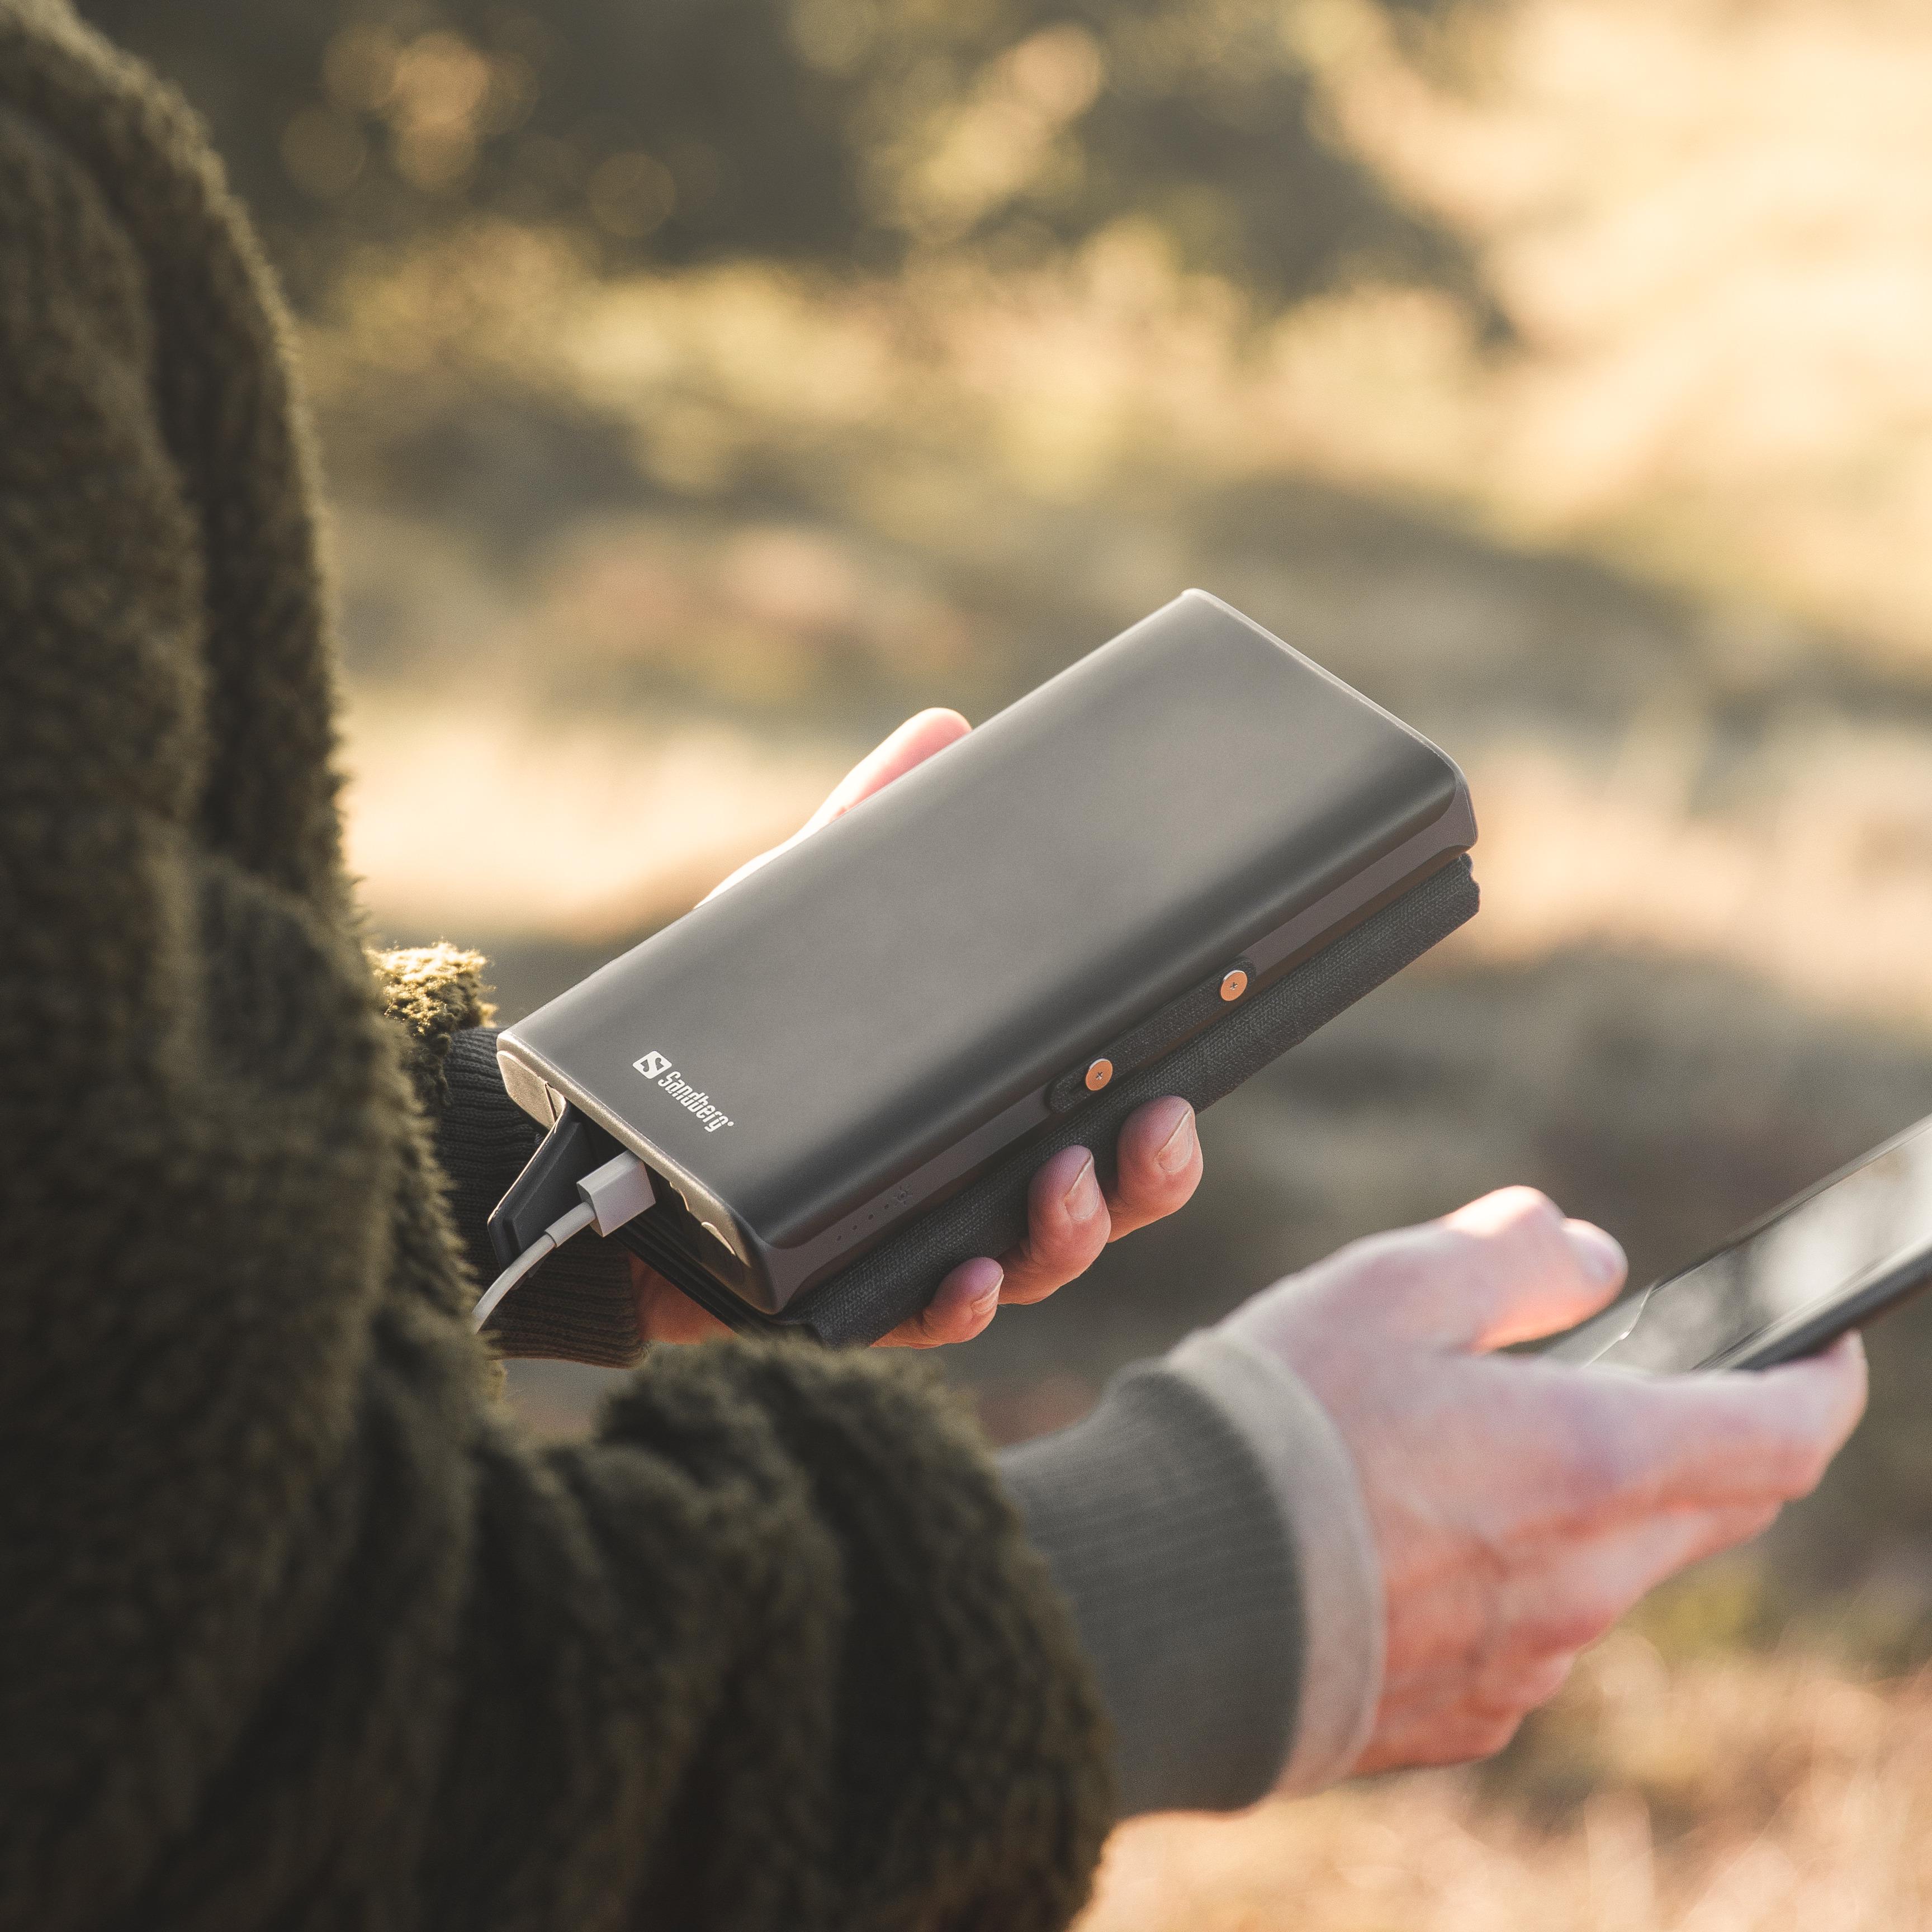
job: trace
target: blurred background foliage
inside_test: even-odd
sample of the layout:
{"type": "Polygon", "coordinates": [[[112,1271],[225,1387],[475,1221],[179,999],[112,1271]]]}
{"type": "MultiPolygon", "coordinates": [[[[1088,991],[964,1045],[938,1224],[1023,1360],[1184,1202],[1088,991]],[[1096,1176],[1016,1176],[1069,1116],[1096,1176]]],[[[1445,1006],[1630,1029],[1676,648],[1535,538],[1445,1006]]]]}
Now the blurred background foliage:
{"type": "Polygon", "coordinates": [[[372,236],[419,237],[477,214],[565,224],[593,242],[606,266],[754,256],[839,267],[896,264],[916,251],[974,241],[1020,261],[1088,236],[1127,212],[1155,220],[1190,265],[1229,272],[1274,295],[1301,295],[1364,268],[1474,286],[1453,239],[1393,200],[1375,173],[1324,136],[1316,79],[1290,20],[1242,0],[1066,5],[1053,0],[730,0],[640,6],[626,0],[571,0],[534,9],[472,0],[92,0],[83,10],[107,33],[170,70],[197,102],[300,290],[318,290],[344,252],[372,236]]]}
{"type": "MultiPolygon", "coordinates": [[[[1486,909],[1470,929],[1207,1118],[1210,1177],[1196,1204],[1040,1310],[1010,1312],[946,1364],[1006,1436],[1078,1414],[1112,1370],[1345,1240],[1520,1179],[1605,1222],[1654,1275],[1932,1105],[1932,18],[1901,0],[557,0],[538,10],[460,0],[86,0],[82,11],[176,78],[206,115],[290,286],[331,476],[346,680],[351,853],[382,931],[483,944],[512,1016],[664,921],[800,820],[851,758],[922,704],[986,715],[1192,582],[1219,592],[1444,742],[1472,775],[1486,909]]],[[[1163,1888],[1233,1901],[1198,1924],[1909,1924],[1932,1904],[1918,1693],[1860,1703],[1850,1678],[1914,1668],[1932,1645],[1932,1307],[1874,1334],[1873,1414],[1822,1491],[1753,1556],[1671,1592],[1606,1664],[1483,1778],[1372,1789],[1231,1839],[1163,1827],[1125,1850],[1097,1924],[1166,1926],[1163,1888]],[[1287,1918],[1256,1902],[1285,1858],[1311,1876],[1287,1918]],[[1906,1795],[1882,1817],[1858,1793],[1881,1759],[1906,1795]],[[1813,1742],[1767,1756],[1760,1730],[1781,1708],[1813,1742]],[[1460,1890],[1394,1876],[1412,1840],[1460,1890]],[[1634,1718],[1612,1736],[1598,1720],[1612,1678],[1634,1718]]],[[[512,1382],[538,1427],[584,1427],[598,1376],[530,1364],[512,1382]]]]}

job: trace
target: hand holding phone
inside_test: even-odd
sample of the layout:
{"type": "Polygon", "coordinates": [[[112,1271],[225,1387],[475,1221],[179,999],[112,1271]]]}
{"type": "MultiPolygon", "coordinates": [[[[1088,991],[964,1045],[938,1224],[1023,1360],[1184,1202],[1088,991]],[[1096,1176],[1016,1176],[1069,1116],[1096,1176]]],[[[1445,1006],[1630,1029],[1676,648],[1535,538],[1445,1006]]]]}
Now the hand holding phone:
{"type": "Polygon", "coordinates": [[[1437,1222],[1361,1240],[1244,1304],[1217,1331],[1285,1363],[1318,1401],[1349,1453],[1374,1541],[1386,1622],[1382,1696],[1357,1773],[1486,1755],[1505,1743],[1524,1712],[1556,1690],[1572,1660],[1648,1588],[1688,1564],[1760,1533],[1784,1502],[1809,1492],[1856,1424],[1864,1401],[1864,1366],[1854,1344],[1762,1376],[1642,1376],[1566,1368],[1502,1351],[1599,1309],[1622,1270],[1615,1242],[1527,1188],[1512,1188],[1470,1204],[1437,1222]]]}

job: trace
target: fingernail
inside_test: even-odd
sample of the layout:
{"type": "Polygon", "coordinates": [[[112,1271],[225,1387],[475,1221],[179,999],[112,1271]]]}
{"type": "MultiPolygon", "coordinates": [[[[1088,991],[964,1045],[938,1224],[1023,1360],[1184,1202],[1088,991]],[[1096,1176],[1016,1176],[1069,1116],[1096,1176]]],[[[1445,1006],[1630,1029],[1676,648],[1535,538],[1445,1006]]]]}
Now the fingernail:
{"type": "Polygon", "coordinates": [[[1076,1222],[1084,1221],[1100,1212],[1104,1204],[1091,1155],[1088,1154],[1076,1177],[1064,1195],[1064,1205],[1070,1217],[1076,1222]]]}
{"type": "Polygon", "coordinates": [[[976,1316],[989,1310],[997,1305],[1004,1283],[1004,1269],[997,1269],[990,1286],[974,1297],[970,1304],[971,1312],[976,1316]]]}
{"type": "Polygon", "coordinates": [[[1612,1236],[1592,1224],[1576,1220],[1566,1221],[1564,1232],[1584,1275],[1593,1285],[1603,1287],[1622,1277],[1628,1265],[1623,1249],[1612,1236]]]}
{"type": "Polygon", "coordinates": [[[1174,1174],[1184,1169],[1192,1160],[1198,1144],[1194,1112],[1190,1108],[1157,1151],[1155,1158],[1156,1165],[1164,1173],[1174,1174]]]}

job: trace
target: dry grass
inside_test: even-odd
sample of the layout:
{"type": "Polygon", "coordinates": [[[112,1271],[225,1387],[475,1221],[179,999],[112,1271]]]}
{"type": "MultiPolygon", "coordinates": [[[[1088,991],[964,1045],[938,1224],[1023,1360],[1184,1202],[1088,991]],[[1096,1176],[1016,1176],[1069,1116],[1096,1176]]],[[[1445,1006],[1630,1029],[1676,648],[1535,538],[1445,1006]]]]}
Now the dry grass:
{"type": "Polygon", "coordinates": [[[1111,1844],[1096,1898],[1079,1932],[1906,1932],[1932,1909],[1932,1687],[1922,1680],[1871,1686],[1804,1658],[1708,1658],[1666,1665],[1640,1636],[1616,1635],[1586,1658],[1561,1700],[1499,1771],[1414,1774],[1341,1790],[1304,1804],[1266,1805],[1238,1819],[1156,1818],[1123,1828],[1111,1844]]]}
{"type": "Polygon", "coordinates": [[[500,942],[532,933],[609,944],[683,912],[744,860],[795,832],[846,766],[838,746],[813,739],[785,748],[722,721],[669,718],[652,728],[629,718],[527,721],[502,705],[362,693],[349,718],[353,776],[347,794],[349,863],[363,881],[363,899],[380,926],[389,930],[488,932],[500,942]]]}
{"type": "Polygon", "coordinates": [[[1694,722],[1664,718],[1640,727],[1595,768],[1536,744],[1498,748],[1474,766],[1472,781],[1482,810],[1485,916],[1468,935],[1472,951],[1492,959],[1539,958],[1564,946],[1594,945],[1703,957],[1741,967],[1818,1007],[1924,1024],[1932,1010],[1932,744],[1911,729],[1814,728],[1799,741],[1768,746],[1733,776],[1730,797],[1697,809],[1690,796],[1709,750],[1694,722]]]}

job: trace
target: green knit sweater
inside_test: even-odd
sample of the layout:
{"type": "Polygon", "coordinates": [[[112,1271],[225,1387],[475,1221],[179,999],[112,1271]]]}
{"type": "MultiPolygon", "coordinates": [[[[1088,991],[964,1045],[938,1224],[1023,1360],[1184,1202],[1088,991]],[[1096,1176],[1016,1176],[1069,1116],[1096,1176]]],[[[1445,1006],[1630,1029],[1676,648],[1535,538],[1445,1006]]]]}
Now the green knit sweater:
{"type": "Polygon", "coordinates": [[[419,958],[388,1018],[358,937],[339,857],[328,656],[307,457],[274,300],[200,136],[175,100],[48,0],[0,0],[0,1928],[838,1928],[1060,1927],[1081,1900],[1109,1808],[1100,1720],[1070,1624],[968,1425],[923,1376],[878,1360],[743,1346],[666,1352],[628,1384],[590,1445],[539,1451],[494,1406],[416,1094],[470,994],[419,958]]]}

